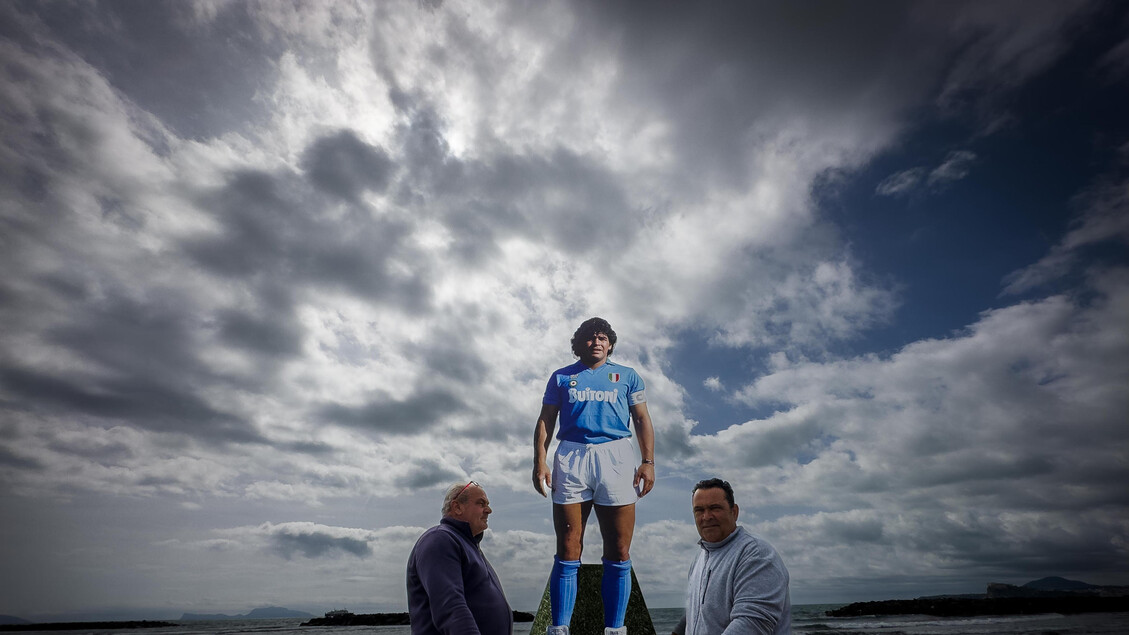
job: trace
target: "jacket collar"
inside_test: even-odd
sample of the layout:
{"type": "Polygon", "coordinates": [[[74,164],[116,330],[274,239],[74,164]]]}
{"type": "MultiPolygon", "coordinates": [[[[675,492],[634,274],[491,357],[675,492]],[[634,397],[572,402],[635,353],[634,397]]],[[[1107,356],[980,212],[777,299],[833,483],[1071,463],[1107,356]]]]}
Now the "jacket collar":
{"type": "Polygon", "coordinates": [[[477,545],[481,542],[484,532],[476,536],[472,535],[470,526],[468,522],[449,517],[442,517],[440,523],[448,526],[464,537],[468,540],[477,545]]]}
{"type": "Polygon", "coordinates": [[[743,526],[737,526],[735,530],[728,536],[721,541],[715,542],[709,542],[702,539],[698,540],[699,545],[704,549],[708,551],[718,550],[723,548],[733,541],[736,537],[744,532],[743,526]]]}

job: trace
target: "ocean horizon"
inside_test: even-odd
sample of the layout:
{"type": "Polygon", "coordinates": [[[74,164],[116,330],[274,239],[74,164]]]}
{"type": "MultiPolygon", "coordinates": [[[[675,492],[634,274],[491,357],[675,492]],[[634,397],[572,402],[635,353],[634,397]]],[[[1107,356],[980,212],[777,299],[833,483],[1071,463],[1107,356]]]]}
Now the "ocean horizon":
{"type": "MultiPolygon", "coordinates": [[[[808,635],[834,633],[838,635],[859,635],[880,633],[910,635],[1041,635],[1049,633],[1060,635],[1123,635],[1129,632],[1129,613],[1047,614],[948,618],[920,615],[868,616],[849,618],[826,617],[825,612],[847,604],[832,604],[799,604],[792,607],[793,633],[808,635]]],[[[240,619],[180,621],[174,626],[140,630],[134,629],[81,629],[81,635],[242,635],[411,635],[409,626],[300,626],[309,618],[280,618],[276,619],[240,619]]],[[[683,608],[649,608],[656,634],[668,635],[682,617],[683,608]]],[[[514,634],[530,633],[531,621],[514,624],[514,634]]],[[[19,631],[24,634],[58,635],[60,631],[19,631]]]]}

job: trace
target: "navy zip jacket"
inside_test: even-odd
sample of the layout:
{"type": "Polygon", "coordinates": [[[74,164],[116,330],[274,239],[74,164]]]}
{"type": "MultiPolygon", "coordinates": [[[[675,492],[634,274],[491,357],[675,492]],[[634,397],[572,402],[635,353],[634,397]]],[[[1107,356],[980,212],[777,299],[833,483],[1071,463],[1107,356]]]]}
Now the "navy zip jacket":
{"type": "Polygon", "coordinates": [[[472,536],[469,523],[444,516],[438,525],[425,531],[415,544],[408,560],[406,582],[412,635],[512,635],[513,613],[506,599],[498,577],[479,548],[482,535],[472,536]]]}

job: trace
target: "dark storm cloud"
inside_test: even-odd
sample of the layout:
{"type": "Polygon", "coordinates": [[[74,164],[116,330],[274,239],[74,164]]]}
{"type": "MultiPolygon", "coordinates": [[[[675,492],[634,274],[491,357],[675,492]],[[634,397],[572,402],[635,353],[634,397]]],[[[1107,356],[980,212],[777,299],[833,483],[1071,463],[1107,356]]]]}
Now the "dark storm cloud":
{"type": "Polygon", "coordinates": [[[703,174],[726,175],[735,183],[748,177],[749,149],[759,139],[769,139],[787,122],[806,121],[817,129],[831,130],[842,125],[861,127],[882,143],[909,111],[935,100],[954,113],[971,110],[991,119],[996,114],[995,94],[1019,83],[1047,65],[1069,39],[1068,17],[1088,11],[1088,3],[1023,2],[916,4],[887,0],[860,5],[830,1],[797,3],[749,2],[703,6],[676,2],[649,3],[633,2],[581,4],[574,7],[580,18],[574,37],[554,61],[563,67],[596,52],[616,55],[627,72],[617,78],[619,96],[665,113],[673,125],[686,188],[701,187],[703,174]]]}
{"type": "MultiPolygon", "coordinates": [[[[481,382],[483,374],[487,371],[487,363],[479,357],[474,348],[475,333],[464,332],[466,327],[452,326],[429,331],[426,342],[420,346],[417,351],[425,367],[449,380],[471,385],[481,382]]],[[[468,321],[460,321],[460,324],[468,324],[468,321]]]]}
{"type": "MultiPolygon", "coordinates": [[[[1010,481],[1021,482],[1057,472],[1056,467],[1050,457],[1019,454],[1009,455],[1002,452],[994,455],[969,458],[954,458],[953,462],[941,465],[935,464],[914,472],[908,476],[909,484],[922,487],[959,484],[971,481],[989,481],[997,483],[1010,481]]],[[[922,454],[930,453],[918,451],[922,454]]]]}
{"type": "Polygon", "coordinates": [[[19,2],[15,6],[25,14],[34,14],[48,30],[100,71],[118,88],[183,136],[198,138],[217,136],[260,120],[267,112],[255,95],[269,87],[276,77],[276,60],[285,48],[280,39],[261,40],[248,12],[254,7],[249,3],[223,3],[215,20],[197,21],[191,3],[141,0],[114,0],[89,2],[19,2]]]}
{"type": "Polygon", "coordinates": [[[336,451],[334,447],[328,444],[316,442],[275,442],[273,445],[278,448],[285,451],[308,455],[321,456],[329,455],[336,451]]]}
{"type": "Polygon", "coordinates": [[[893,115],[906,97],[925,90],[928,78],[912,74],[896,60],[920,60],[922,48],[911,46],[903,27],[909,8],[902,3],[871,4],[866,11],[845,3],[740,3],[702,7],[675,2],[662,3],[662,8],[632,2],[578,6],[583,22],[575,47],[579,49],[614,41],[626,68],[646,70],[623,75],[621,92],[666,113],[675,124],[682,166],[721,168],[736,180],[746,171],[746,154],[753,126],[759,120],[785,114],[789,110],[835,120],[842,104],[872,101],[875,108],[893,115]],[[891,82],[876,82],[875,71],[893,75],[891,82]],[[898,85],[902,96],[888,91],[890,85],[898,85]]]}
{"type": "Polygon", "coordinates": [[[326,286],[392,304],[412,313],[425,309],[431,295],[425,276],[427,261],[403,241],[411,229],[405,223],[355,210],[347,211],[344,218],[328,216],[327,201],[313,194],[301,180],[290,174],[274,175],[257,171],[242,171],[232,175],[228,185],[202,199],[202,205],[211,210],[223,230],[185,240],[184,251],[201,266],[218,275],[255,285],[266,283],[274,287],[290,287],[298,294],[302,285],[326,286]],[[393,257],[415,266],[409,273],[393,270],[389,263],[393,257]]]}
{"type": "Polygon", "coordinates": [[[450,483],[463,479],[465,475],[456,471],[440,461],[432,459],[424,459],[413,463],[405,475],[399,479],[397,485],[410,491],[429,488],[436,485],[450,483]]]}
{"type": "Polygon", "coordinates": [[[655,426],[655,441],[656,447],[661,447],[664,455],[676,459],[686,459],[693,456],[695,452],[691,442],[689,429],[679,426],[669,426],[655,426]]]}
{"type": "Polygon", "coordinates": [[[942,556],[955,566],[970,571],[1007,571],[1009,575],[1030,575],[1038,578],[1049,573],[1084,571],[1095,572],[1116,570],[1120,559],[1115,545],[1110,544],[1110,537],[1117,534],[1116,523],[1105,517],[1089,514],[1070,520],[1050,514],[1008,514],[1006,518],[997,513],[969,512],[954,510],[947,514],[929,513],[914,514],[911,523],[890,534],[889,544],[942,556]]]}
{"type": "Polygon", "coordinates": [[[216,408],[199,392],[211,384],[231,379],[214,372],[198,350],[205,336],[190,309],[192,298],[168,292],[163,299],[158,293],[145,304],[130,298],[109,296],[76,305],[75,310],[82,318],[47,331],[46,340],[97,366],[97,372],[45,373],[14,364],[0,371],[0,381],[29,402],[51,411],[61,411],[125,421],[142,428],[171,432],[185,432],[201,439],[238,442],[260,442],[264,440],[249,422],[239,415],[216,408]]]}
{"type": "Polygon", "coordinates": [[[270,357],[288,357],[298,354],[301,349],[302,330],[291,315],[280,315],[276,313],[265,315],[244,313],[230,310],[220,312],[217,318],[220,338],[227,344],[254,351],[270,357]]]}
{"type": "Polygon", "coordinates": [[[100,439],[83,437],[76,439],[55,439],[46,445],[49,449],[57,453],[81,457],[103,464],[120,464],[134,458],[136,454],[133,448],[123,443],[113,442],[106,442],[100,439]]]}
{"type": "Polygon", "coordinates": [[[614,249],[628,249],[641,227],[645,210],[629,201],[618,179],[597,163],[566,149],[559,148],[547,156],[503,154],[467,167],[468,190],[464,194],[473,201],[472,206],[448,211],[448,218],[453,227],[472,229],[467,237],[456,240],[471,241],[485,236],[516,234],[552,244],[557,249],[573,254],[589,254],[614,249]]]}
{"type": "Polygon", "coordinates": [[[25,456],[0,445],[0,466],[4,466],[25,470],[37,471],[45,469],[46,466],[34,458],[25,456]]]}
{"type": "Polygon", "coordinates": [[[450,155],[450,147],[444,135],[442,122],[431,107],[423,100],[419,104],[405,96],[395,100],[400,103],[401,112],[410,116],[409,122],[399,127],[398,134],[405,167],[409,172],[414,186],[425,188],[434,194],[445,194],[454,191],[460,186],[464,175],[462,162],[450,155]]]}
{"type": "MultiPolygon", "coordinates": [[[[82,421],[90,417],[156,431],[192,434],[206,442],[260,442],[263,438],[240,415],[212,403],[203,393],[223,380],[201,356],[203,322],[195,295],[186,289],[152,279],[175,259],[138,247],[155,236],[146,233],[148,210],[139,202],[150,183],[129,169],[143,164],[149,176],[162,174],[148,144],[162,139],[149,118],[118,98],[81,60],[43,35],[43,26],[21,10],[34,5],[6,5],[0,11],[22,28],[0,42],[5,51],[5,64],[0,76],[8,90],[0,90],[0,116],[5,133],[0,151],[0,185],[6,202],[0,215],[0,259],[4,273],[0,303],[5,328],[0,355],[0,379],[9,407],[82,421]]],[[[48,12],[72,9],[84,14],[86,5],[34,4],[48,12]]]]}
{"type": "Polygon", "coordinates": [[[849,544],[862,542],[871,543],[883,542],[884,530],[881,520],[873,518],[849,518],[830,516],[825,516],[821,518],[822,529],[829,540],[828,544],[849,544]]]}
{"type": "Polygon", "coordinates": [[[414,434],[421,433],[441,422],[444,418],[463,408],[465,404],[451,392],[437,389],[432,389],[409,396],[405,399],[389,399],[375,400],[361,406],[347,406],[339,404],[326,404],[317,409],[317,416],[329,422],[390,434],[414,434]]]}
{"type": "Polygon", "coordinates": [[[630,201],[623,189],[623,182],[597,159],[560,147],[543,154],[523,154],[506,149],[487,153],[480,159],[462,161],[452,156],[443,132],[443,124],[423,99],[402,95],[397,100],[400,111],[411,119],[398,130],[398,138],[407,176],[398,195],[401,203],[425,214],[440,218],[450,231],[453,241],[450,250],[465,260],[477,264],[496,252],[496,243],[504,237],[516,235],[551,243],[554,247],[575,254],[587,254],[610,249],[623,250],[630,246],[642,223],[645,210],[630,201]]]}
{"type": "Polygon", "coordinates": [[[299,554],[307,558],[335,557],[346,554],[362,558],[372,555],[372,550],[367,541],[347,536],[336,536],[329,533],[312,529],[308,530],[300,530],[283,527],[269,536],[270,550],[288,560],[299,554]]]}
{"type": "Polygon", "coordinates": [[[182,379],[194,377],[207,371],[194,346],[198,341],[196,318],[188,309],[193,299],[176,293],[157,292],[145,300],[119,295],[106,294],[75,307],[81,314],[81,319],[69,322],[50,330],[46,336],[51,341],[79,353],[83,357],[119,374],[153,378],[167,376],[175,369],[176,376],[182,379]]]}
{"type": "Polygon", "coordinates": [[[359,195],[366,190],[381,192],[388,185],[395,165],[385,152],[358,139],[353,131],[343,130],[333,135],[318,139],[308,148],[302,160],[302,166],[316,187],[355,203],[359,203],[359,195]]]}
{"type": "Polygon", "coordinates": [[[201,440],[236,442],[264,442],[262,438],[249,423],[236,415],[217,410],[196,394],[143,377],[136,376],[120,379],[90,377],[65,379],[20,368],[0,368],[0,385],[37,411],[89,416],[127,422],[140,427],[163,432],[183,432],[201,440]]]}

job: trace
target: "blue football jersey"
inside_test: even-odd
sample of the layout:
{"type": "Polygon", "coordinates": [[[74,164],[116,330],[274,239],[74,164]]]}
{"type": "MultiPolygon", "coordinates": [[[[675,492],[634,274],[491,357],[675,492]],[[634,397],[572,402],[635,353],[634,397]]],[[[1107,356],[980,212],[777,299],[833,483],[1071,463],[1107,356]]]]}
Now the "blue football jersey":
{"type": "Polygon", "coordinates": [[[629,406],[645,402],[644,382],[632,368],[608,361],[596,369],[591,369],[580,361],[555,371],[549,379],[542,404],[558,406],[560,422],[557,439],[582,443],[601,443],[631,436],[629,406]]]}

